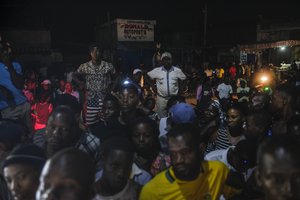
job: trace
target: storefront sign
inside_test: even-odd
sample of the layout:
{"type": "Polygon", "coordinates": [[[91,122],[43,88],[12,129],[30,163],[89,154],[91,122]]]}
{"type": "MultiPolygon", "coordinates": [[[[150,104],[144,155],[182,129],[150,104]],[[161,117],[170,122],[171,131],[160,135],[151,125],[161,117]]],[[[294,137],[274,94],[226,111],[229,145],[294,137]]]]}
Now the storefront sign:
{"type": "Polygon", "coordinates": [[[117,24],[117,35],[118,41],[154,41],[154,26],[157,22],[153,20],[132,20],[122,19],[118,19],[116,20],[117,24]]]}

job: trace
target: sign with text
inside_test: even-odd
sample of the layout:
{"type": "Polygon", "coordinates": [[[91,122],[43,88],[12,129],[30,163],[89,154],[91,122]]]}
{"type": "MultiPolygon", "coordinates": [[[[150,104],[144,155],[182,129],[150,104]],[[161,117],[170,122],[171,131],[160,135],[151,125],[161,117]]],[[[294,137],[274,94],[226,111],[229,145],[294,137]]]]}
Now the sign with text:
{"type": "Polygon", "coordinates": [[[134,20],[122,19],[118,19],[116,20],[117,28],[117,35],[118,41],[154,41],[154,25],[156,25],[156,21],[152,20],[134,20]]]}
{"type": "Polygon", "coordinates": [[[247,63],[247,53],[242,51],[240,51],[240,63],[245,64],[247,63]]]}

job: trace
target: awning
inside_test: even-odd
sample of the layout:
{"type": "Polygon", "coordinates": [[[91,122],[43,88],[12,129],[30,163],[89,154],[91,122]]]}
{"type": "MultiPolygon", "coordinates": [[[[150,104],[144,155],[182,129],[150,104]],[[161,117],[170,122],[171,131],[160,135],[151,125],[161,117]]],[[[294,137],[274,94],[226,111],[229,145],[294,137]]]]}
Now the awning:
{"type": "Polygon", "coordinates": [[[276,48],[283,46],[296,46],[300,45],[300,40],[284,40],[286,41],[281,41],[265,43],[261,43],[245,45],[238,45],[240,50],[246,52],[251,52],[260,51],[265,49],[276,48]]]}

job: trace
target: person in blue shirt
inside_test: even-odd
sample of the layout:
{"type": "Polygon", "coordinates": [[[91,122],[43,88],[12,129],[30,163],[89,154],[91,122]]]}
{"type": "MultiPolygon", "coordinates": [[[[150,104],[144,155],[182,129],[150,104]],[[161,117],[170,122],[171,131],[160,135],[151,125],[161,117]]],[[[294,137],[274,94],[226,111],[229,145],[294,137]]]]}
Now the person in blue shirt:
{"type": "Polygon", "coordinates": [[[0,108],[1,116],[0,118],[5,119],[11,119],[16,120],[23,124],[27,127],[29,133],[33,132],[32,131],[32,123],[30,117],[30,104],[28,103],[26,98],[22,91],[24,84],[24,82],[21,65],[19,63],[12,60],[11,51],[10,46],[3,42],[0,42],[0,108]]]}

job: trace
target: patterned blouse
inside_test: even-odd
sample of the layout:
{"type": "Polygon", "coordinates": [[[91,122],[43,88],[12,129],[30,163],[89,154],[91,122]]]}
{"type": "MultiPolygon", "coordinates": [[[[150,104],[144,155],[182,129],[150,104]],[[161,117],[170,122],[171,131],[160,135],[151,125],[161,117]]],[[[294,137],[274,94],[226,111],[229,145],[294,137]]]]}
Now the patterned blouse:
{"type": "Polygon", "coordinates": [[[106,93],[108,88],[111,83],[111,75],[115,73],[115,69],[112,64],[104,61],[101,61],[100,65],[94,65],[91,60],[88,62],[80,65],[78,69],[77,70],[78,73],[83,74],[85,75],[86,83],[86,89],[99,92],[106,93]]]}

